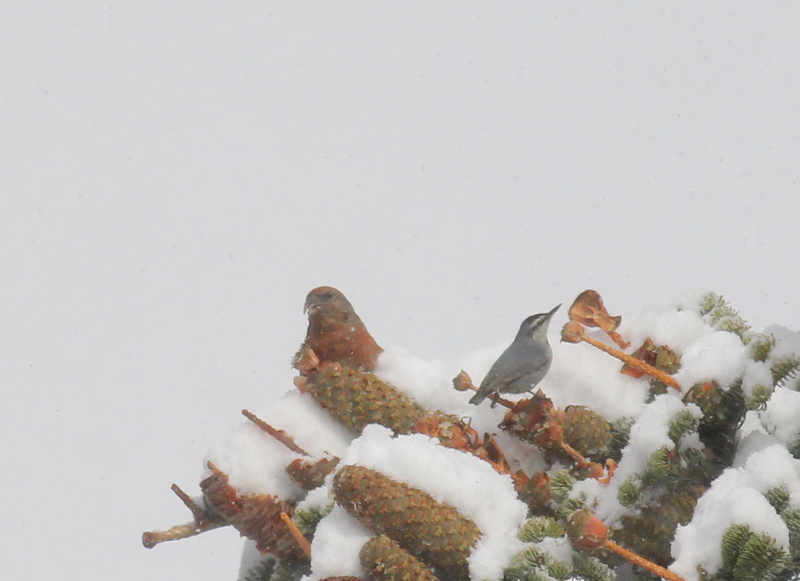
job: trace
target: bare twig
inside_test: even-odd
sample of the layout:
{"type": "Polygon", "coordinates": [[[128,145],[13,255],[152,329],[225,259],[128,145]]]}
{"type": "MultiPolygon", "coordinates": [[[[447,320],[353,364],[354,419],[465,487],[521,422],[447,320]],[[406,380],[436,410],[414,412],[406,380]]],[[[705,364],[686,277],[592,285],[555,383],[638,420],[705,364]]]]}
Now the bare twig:
{"type": "Polygon", "coordinates": [[[203,509],[186,493],[176,484],[172,484],[171,489],[192,513],[196,523],[200,523],[206,520],[210,520],[207,512],[203,509]]]}
{"type": "Polygon", "coordinates": [[[588,336],[584,336],[584,341],[608,353],[624,362],[630,366],[679,391],[682,392],[680,384],[676,381],[674,377],[650,365],[623,352],[602,343],[588,336]]]}
{"type": "Polygon", "coordinates": [[[311,456],[308,453],[295,443],[294,439],[284,431],[276,429],[271,426],[247,410],[242,410],[242,414],[264,431],[273,437],[292,451],[305,456],[311,456]]]}
{"type": "Polygon", "coordinates": [[[682,577],[623,547],[609,540],[604,540],[603,547],[621,556],[633,564],[645,569],[654,574],[668,581],[685,581],[682,577]]]}
{"type": "MultiPolygon", "coordinates": [[[[463,370],[453,380],[453,386],[458,391],[467,391],[471,390],[477,392],[479,388],[475,386],[470,376],[463,370]]],[[[492,401],[491,407],[494,408],[498,403],[509,409],[514,407],[515,403],[500,397],[498,393],[494,393],[489,396],[492,401]]]]}
{"type": "Polygon", "coordinates": [[[648,364],[643,361],[599,341],[587,335],[582,325],[574,320],[565,325],[562,331],[562,341],[574,343],[586,342],[622,361],[631,367],[658,380],[680,392],[684,391],[674,377],[648,364]]]}
{"type": "Polygon", "coordinates": [[[194,518],[194,522],[172,527],[166,531],[153,531],[142,533],[142,543],[147,548],[153,548],[158,544],[162,542],[181,539],[191,537],[212,529],[219,528],[228,524],[216,515],[211,514],[201,507],[186,493],[176,484],[172,484],[171,489],[191,512],[194,518]]]}
{"type": "Polygon", "coordinates": [[[142,538],[142,543],[144,547],[151,549],[162,542],[182,539],[191,537],[213,529],[222,527],[228,524],[221,521],[209,521],[202,525],[200,525],[194,522],[175,526],[166,531],[152,531],[143,533],[142,538]]]}
{"type": "Polygon", "coordinates": [[[283,512],[280,515],[282,520],[289,530],[305,554],[308,559],[311,559],[311,547],[308,541],[291,518],[287,513],[283,512]]]}
{"type": "Polygon", "coordinates": [[[608,529],[602,521],[588,509],[581,509],[571,515],[568,523],[567,532],[573,545],[586,550],[593,551],[601,548],[614,552],[630,562],[668,581],[685,581],[682,577],[662,567],[640,555],[621,546],[608,539],[608,529]]]}

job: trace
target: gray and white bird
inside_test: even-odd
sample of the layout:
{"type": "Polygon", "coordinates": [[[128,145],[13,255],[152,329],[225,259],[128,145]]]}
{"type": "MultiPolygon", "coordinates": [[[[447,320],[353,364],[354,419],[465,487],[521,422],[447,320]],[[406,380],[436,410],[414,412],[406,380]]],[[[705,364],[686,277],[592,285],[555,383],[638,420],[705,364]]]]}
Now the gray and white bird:
{"type": "MultiPolygon", "coordinates": [[[[514,340],[491,367],[476,393],[471,399],[469,403],[477,405],[488,397],[506,393],[522,393],[530,391],[544,378],[550,367],[552,359],[552,351],[547,338],[547,331],[551,318],[561,305],[560,304],[549,312],[530,316],[523,321],[514,340]]],[[[496,400],[492,405],[496,405],[496,400]]]]}

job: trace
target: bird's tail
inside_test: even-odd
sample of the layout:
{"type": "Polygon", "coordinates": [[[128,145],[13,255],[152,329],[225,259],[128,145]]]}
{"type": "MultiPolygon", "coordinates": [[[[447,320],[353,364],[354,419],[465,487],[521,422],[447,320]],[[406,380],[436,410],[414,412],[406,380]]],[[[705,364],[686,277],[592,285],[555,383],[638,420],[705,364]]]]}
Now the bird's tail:
{"type": "Polygon", "coordinates": [[[476,394],[469,400],[469,404],[478,405],[488,396],[488,392],[482,390],[478,390],[476,394]]]}

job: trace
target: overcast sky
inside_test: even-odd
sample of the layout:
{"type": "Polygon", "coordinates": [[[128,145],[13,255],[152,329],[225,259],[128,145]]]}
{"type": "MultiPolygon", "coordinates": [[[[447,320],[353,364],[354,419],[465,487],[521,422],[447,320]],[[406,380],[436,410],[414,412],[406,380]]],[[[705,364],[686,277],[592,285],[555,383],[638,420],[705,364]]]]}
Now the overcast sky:
{"type": "Polygon", "coordinates": [[[145,551],[140,532],[189,521],[190,515],[168,488],[173,481],[196,495],[204,453],[249,408],[259,408],[292,387],[289,361],[305,334],[304,299],[309,289],[325,283],[345,291],[381,345],[402,345],[426,359],[452,359],[511,340],[521,320],[595,287],[615,314],[674,299],[694,289],[711,289],[726,296],[758,330],[774,322],[798,330],[800,179],[800,7],[796,2],[440,2],[92,2],[70,3],[31,1],[0,6],[0,345],[2,541],[1,577],[11,579],[235,579],[241,542],[230,528],[145,551]]]}

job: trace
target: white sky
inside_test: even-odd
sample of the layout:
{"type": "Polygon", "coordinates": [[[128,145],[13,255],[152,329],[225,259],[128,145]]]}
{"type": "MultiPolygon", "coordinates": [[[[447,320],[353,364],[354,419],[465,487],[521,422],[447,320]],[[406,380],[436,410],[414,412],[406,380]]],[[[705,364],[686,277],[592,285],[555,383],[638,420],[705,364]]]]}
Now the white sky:
{"type": "Polygon", "coordinates": [[[168,489],[172,481],[196,494],[203,454],[247,406],[256,409],[291,387],[290,359],[306,330],[301,306],[309,289],[325,283],[345,291],[381,345],[404,345],[420,357],[449,359],[511,339],[523,317],[571,300],[586,287],[600,290],[614,315],[706,287],[725,295],[757,329],[776,322],[798,330],[800,174],[800,3],[607,2],[405,3],[307,2],[6,2],[0,9],[0,350],[0,462],[1,578],[230,579],[236,575],[241,542],[231,529],[145,551],[139,543],[140,532],[188,521],[190,515],[168,489]]]}

